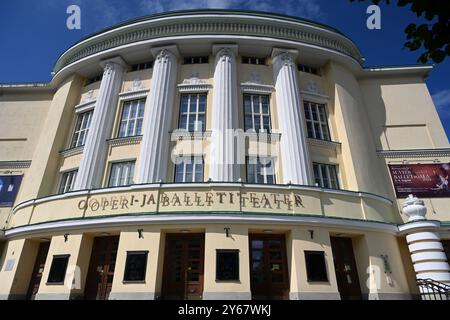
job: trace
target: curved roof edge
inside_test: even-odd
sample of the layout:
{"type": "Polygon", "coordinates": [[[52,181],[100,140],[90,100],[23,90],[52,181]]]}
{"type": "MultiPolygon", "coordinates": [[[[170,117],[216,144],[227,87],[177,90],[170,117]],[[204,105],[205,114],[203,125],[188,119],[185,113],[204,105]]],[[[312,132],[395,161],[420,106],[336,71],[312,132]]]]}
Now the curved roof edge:
{"type": "Polygon", "coordinates": [[[306,19],[286,15],[256,11],[211,9],[204,9],[200,10],[190,10],[174,11],[149,15],[125,21],[97,32],[76,42],[61,54],[55,64],[53,74],[57,73],[65,67],[79,60],[100,52],[135,42],[178,35],[238,34],[260,37],[267,36],[279,39],[284,39],[330,49],[351,58],[362,66],[364,59],[357,45],[340,31],[332,27],[306,19]],[[189,20],[193,15],[206,17],[212,15],[219,19],[218,21],[189,20]],[[243,15],[261,19],[260,24],[254,21],[242,20],[243,15]],[[238,21],[223,20],[219,16],[234,15],[238,21]],[[175,18],[187,17],[184,21],[175,18]]]}

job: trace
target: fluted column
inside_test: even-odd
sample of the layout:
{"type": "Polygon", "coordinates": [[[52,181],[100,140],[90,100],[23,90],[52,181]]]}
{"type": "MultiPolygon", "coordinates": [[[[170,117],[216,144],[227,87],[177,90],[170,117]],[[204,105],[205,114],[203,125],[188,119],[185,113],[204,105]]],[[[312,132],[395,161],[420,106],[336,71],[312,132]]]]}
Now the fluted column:
{"type": "Polygon", "coordinates": [[[151,88],[146,101],[146,117],[144,121],[143,135],[138,166],[138,174],[137,183],[152,183],[161,180],[166,181],[167,170],[167,166],[169,159],[169,143],[170,139],[169,132],[171,128],[176,82],[177,59],[174,53],[168,49],[162,48],[158,53],[154,63],[151,88]]]}
{"type": "Polygon", "coordinates": [[[214,81],[213,86],[214,90],[213,101],[211,148],[210,177],[213,181],[226,182],[231,182],[236,181],[238,177],[237,167],[235,156],[234,130],[238,127],[237,85],[236,68],[236,59],[233,51],[237,47],[219,47],[216,55],[215,62],[214,81]]]}
{"type": "Polygon", "coordinates": [[[101,187],[102,179],[106,161],[107,147],[106,141],[110,136],[111,132],[118,100],[118,95],[121,89],[123,73],[125,64],[121,58],[115,58],[102,63],[104,70],[94,110],[92,116],[88,134],[84,146],[82,159],[79,167],[75,184],[74,189],[79,190],[95,188],[101,187]]]}
{"type": "Polygon", "coordinates": [[[403,206],[403,213],[409,217],[408,223],[398,227],[400,231],[406,233],[406,238],[417,279],[429,279],[450,285],[450,268],[443,247],[439,233],[440,222],[436,221],[428,221],[425,217],[427,211],[424,202],[413,196],[411,194],[406,200],[403,206]]]}
{"type": "Polygon", "coordinates": [[[305,133],[304,115],[300,97],[297,75],[297,69],[295,61],[296,52],[292,50],[274,49],[273,54],[273,68],[276,96],[277,109],[279,129],[281,134],[280,147],[281,157],[283,172],[283,183],[289,183],[301,185],[311,185],[313,181],[310,166],[310,160],[305,133]]]}

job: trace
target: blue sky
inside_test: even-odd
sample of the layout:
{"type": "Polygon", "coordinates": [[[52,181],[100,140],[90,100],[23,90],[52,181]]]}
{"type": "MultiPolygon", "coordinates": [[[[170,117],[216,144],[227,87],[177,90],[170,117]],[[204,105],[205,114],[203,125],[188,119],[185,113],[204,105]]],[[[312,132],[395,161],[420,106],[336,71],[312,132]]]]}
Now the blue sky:
{"type": "MultiPolygon", "coordinates": [[[[94,32],[125,20],[160,12],[188,9],[207,8],[223,8],[256,10],[286,14],[311,19],[335,27],[356,42],[366,59],[366,66],[374,66],[416,64],[420,52],[410,52],[403,48],[405,37],[403,30],[409,23],[421,21],[411,11],[393,6],[382,5],[382,29],[372,31],[366,28],[367,10],[368,3],[352,3],[348,0],[259,0],[253,1],[245,0],[100,0],[0,0],[0,83],[33,82],[47,82],[51,80],[50,73],[59,55],[72,44],[94,32]],[[81,7],[81,30],[67,30],[66,25],[66,8],[73,3],[81,7]]],[[[437,65],[427,82],[448,136],[450,132],[450,58],[444,63],[437,65]]]]}

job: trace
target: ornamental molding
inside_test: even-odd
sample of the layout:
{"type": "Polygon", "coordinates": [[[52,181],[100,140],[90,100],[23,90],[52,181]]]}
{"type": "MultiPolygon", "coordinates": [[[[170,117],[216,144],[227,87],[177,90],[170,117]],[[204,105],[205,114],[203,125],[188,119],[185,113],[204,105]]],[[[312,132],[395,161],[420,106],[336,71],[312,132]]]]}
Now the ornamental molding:
{"type": "Polygon", "coordinates": [[[332,141],[323,140],[317,139],[307,138],[307,143],[311,146],[321,147],[323,148],[335,150],[336,152],[341,150],[341,143],[332,141]]]}
{"type": "Polygon", "coordinates": [[[209,91],[212,87],[213,86],[209,84],[203,79],[199,79],[198,77],[198,73],[193,73],[191,77],[192,78],[184,79],[182,83],[177,85],[179,92],[194,92],[192,93],[201,92],[205,92],[209,91]]]}
{"type": "Polygon", "coordinates": [[[67,149],[62,151],[60,151],[60,155],[65,158],[80,154],[84,153],[83,152],[84,146],[79,146],[79,147],[67,149]]]}
{"type": "Polygon", "coordinates": [[[241,83],[241,89],[243,92],[254,93],[261,93],[270,94],[274,92],[275,90],[274,86],[270,85],[256,83],[248,82],[244,82],[246,83],[241,83]]]}
{"type": "Polygon", "coordinates": [[[211,131],[194,131],[192,132],[184,130],[177,130],[170,133],[171,135],[171,141],[175,141],[194,140],[203,140],[207,138],[211,137],[212,133],[211,131]]]}
{"type": "Polygon", "coordinates": [[[121,46],[164,37],[210,35],[227,35],[265,37],[292,41],[317,46],[343,54],[353,59],[362,65],[363,59],[359,50],[351,40],[338,32],[324,26],[316,25],[300,20],[295,22],[283,20],[275,15],[270,19],[247,15],[243,16],[238,14],[232,17],[198,15],[199,19],[195,15],[187,16],[178,15],[163,19],[148,17],[146,21],[138,21],[122,27],[120,30],[116,29],[104,32],[100,35],[93,36],[68,49],[58,60],[54,69],[55,74],[65,67],[75,62],[92,55],[121,46]]]}
{"type": "Polygon", "coordinates": [[[282,134],[280,133],[276,133],[254,132],[248,131],[243,135],[246,137],[251,141],[265,142],[268,143],[275,142],[279,142],[281,138],[282,134]]]}
{"type": "Polygon", "coordinates": [[[22,160],[20,161],[0,161],[0,169],[20,169],[29,168],[31,165],[32,160],[22,160]]]}
{"type": "Polygon", "coordinates": [[[325,104],[329,102],[330,98],[329,96],[324,94],[301,90],[300,92],[300,96],[305,100],[305,99],[311,102],[321,103],[325,104]]]}
{"type": "Polygon", "coordinates": [[[141,90],[123,92],[119,93],[119,99],[120,101],[131,100],[136,99],[148,97],[147,96],[150,90],[148,89],[139,89],[141,90]]]}
{"type": "Polygon", "coordinates": [[[137,136],[125,137],[111,139],[107,140],[107,144],[110,146],[116,146],[129,145],[140,144],[140,143],[142,139],[142,135],[137,136]]]}
{"type": "Polygon", "coordinates": [[[380,156],[386,158],[415,158],[438,157],[450,157],[450,148],[443,148],[441,149],[428,149],[406,150],[378,150],[377,153],[380,156]]]}
{"type": "Polygon", "coordinates": [[[77,114],[82,113],[88,111],[89,111],[95,108],[96,100],[91,100],[93,101],[82,102],[84,103],[79,104],[74,107],[76,115],[77,114]]]}

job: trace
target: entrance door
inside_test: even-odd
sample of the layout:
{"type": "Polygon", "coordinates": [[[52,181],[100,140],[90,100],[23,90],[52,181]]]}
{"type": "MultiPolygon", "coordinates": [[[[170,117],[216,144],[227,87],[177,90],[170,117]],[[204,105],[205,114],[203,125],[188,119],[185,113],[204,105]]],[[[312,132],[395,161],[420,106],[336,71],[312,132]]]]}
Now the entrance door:
{"type": "Polygon", "coordinates": [[[85,299],[98,300],[107,300],[112,287],[112,283],[114,275],[115,265],[119,240],[119,236],[110,236],[106,237],[95,237],[90,260],[90,264],[87,277],[85,289],[85,299]]]}
{"type": "Polygon", "coordinates": [[[48,242],[42,242],[39,246],[38,252],[29,285],[26,298],[30,300],[34,300],[37,293],[38,292],[42,277],[42,275],[45,265],[50,243],[48,242]]]}
{"type": "Polygon", "coordinates": [[[289,280],[287,264],[285,240],[284,235],[249,235],[250,245],[251,290],[253,299],[288,299],[289,293],[289,280]]]}
{"type": "Polygon", "coordinates": [[[168,234],[166,238],[166,245],[164,263],[164,269],[162,291],[162,295],[163,299],[180,300],[197,300],[202,299],[203,289],[204,261],[204,234],[168,234]]]}
{"type": "Polygon", "coordinates": [[[335,237],[331,237],[331,243],[333,255],[335,269],[338,287],[342,300],[358,300],[362,299],[361,291],[358,274],[356,266],[352,242],[352,238],[335,237]]]}
{"type": "Polygon", "coordinates": [[[442,240],[442,242],[445,254],[446,254],[448,262],[450,263],[450,240],[442,240]]]}

